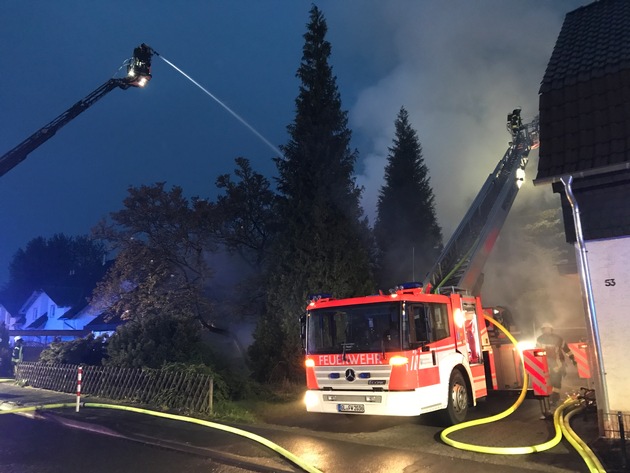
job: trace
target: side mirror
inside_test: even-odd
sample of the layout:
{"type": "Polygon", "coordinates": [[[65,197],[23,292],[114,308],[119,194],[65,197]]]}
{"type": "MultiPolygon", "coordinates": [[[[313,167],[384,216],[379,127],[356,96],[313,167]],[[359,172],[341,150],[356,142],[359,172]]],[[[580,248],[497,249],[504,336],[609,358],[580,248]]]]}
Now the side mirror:
{"type": "Polygon", "coordinates": [[[305,350],[306,348],[306,315],[304,314],[300,316],[300,336],[302,343],[302,349],[305,350]]]}

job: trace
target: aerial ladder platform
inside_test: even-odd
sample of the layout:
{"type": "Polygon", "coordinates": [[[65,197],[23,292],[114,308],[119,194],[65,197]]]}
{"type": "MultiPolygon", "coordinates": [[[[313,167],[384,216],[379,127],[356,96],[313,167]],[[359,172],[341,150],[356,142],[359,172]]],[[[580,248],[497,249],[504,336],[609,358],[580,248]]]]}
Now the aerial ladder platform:
{"type": "Polygon", "coordinates": [[[511,208],[515,198],[522,184],[530,150],[538,147],[539,124],[538,117],[523,125],[519,109],[515,109],[507,118],[507,128],[512,137],[507,150],[492,173],[488,177],[469,209],[423,282],[424,287],[431,286],[433,292],[444,292],[458,289],[478,296],[483,280],[483,268],[511,208]]]}
{"type": "Polygon", "coordinates": [[[151,58],[154,52],[149,46],[142,44],[134,49],[133,57],[126,61],[127,71],[126,77],[120,78],[111,78],[84,98],[77,102],[64,112],[38,130],[15,147],[0,157],[0,176],[2,176],[26,159],[28,155],[54,136],[60,129],[89,108],[108,93],[117,88],[126,89],[130,87],[144,87],[151,78],[151,58]]]}

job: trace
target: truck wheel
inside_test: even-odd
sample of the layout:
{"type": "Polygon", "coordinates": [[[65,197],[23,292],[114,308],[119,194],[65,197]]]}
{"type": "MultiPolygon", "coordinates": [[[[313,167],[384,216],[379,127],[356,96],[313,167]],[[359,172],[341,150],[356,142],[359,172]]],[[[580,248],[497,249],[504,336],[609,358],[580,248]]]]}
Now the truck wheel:
{"type": "Polygon", "coordinates": [[[468,390],[464,379],[460,371],[454,370],[451,374],[449,383],[448,400],[447,408],[443,412],[444,421],[451,425],[459,423],[464,421],[467,415],[468,407],[468,390]]]}

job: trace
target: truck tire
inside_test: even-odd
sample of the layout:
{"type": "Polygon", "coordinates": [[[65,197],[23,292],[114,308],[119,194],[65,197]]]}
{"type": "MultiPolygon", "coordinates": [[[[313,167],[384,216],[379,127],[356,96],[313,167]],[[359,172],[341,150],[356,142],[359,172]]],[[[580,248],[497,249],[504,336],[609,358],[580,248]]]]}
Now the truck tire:
{"type": "Polygon", "coordinates": [[[460,371],[456,370],[453,370],[450,377],[449,383],[448,400],[447,407],[443,412],[444,421],[450,425],[452,425],[463,422],[467,415],[469,399],[468,389],[465,381],[460,371]]]}

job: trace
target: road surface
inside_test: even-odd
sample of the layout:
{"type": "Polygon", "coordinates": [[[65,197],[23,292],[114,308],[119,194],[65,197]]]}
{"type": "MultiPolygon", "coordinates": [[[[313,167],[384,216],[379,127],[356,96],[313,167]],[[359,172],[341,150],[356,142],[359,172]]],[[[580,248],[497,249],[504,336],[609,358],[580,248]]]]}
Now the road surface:
{"type": "MultiPolygon", "coordinates": [[[[3,434],[0,444],[0,471],[33,473],[134,472],[208,472],[271,471],[288,472],[301,470],[274,452],[246,438],[196,425],[127,412],[84,408],[78,415],[71,409],[39,414],[32,418],[12,414],[0,416],[0,428],[3,434]]],[[[382,473],[399,472],[408,473],[454,471],[460,468],[468,473],[581,472],[589,471],[579,456],[565,440],[550,451],[529,455],[486,455],[458,450],[444,444],[438,437],[442,427],[429,417],[413,418],[374,418],[359,416],[308,414],[296,415],[292,410],[284,417],[276,415],[273,423],[235,426],[269,439],[324,472],[382,473]]],[[[552,422],[538,420],[538,402],[530,399],[508,420],[454,434],[453,439],[489,445],[515,446],[542,443],[553,436],[552,422]]],[[[39,390],[0,385],[0,401],[27,404],[39,390]]],[[[492,415],[511,403],[513,399],[483,401],[474,411],[473,416],[492,415]]],[[[59,401],[50,396],[36,404],[59,401]]]]}

